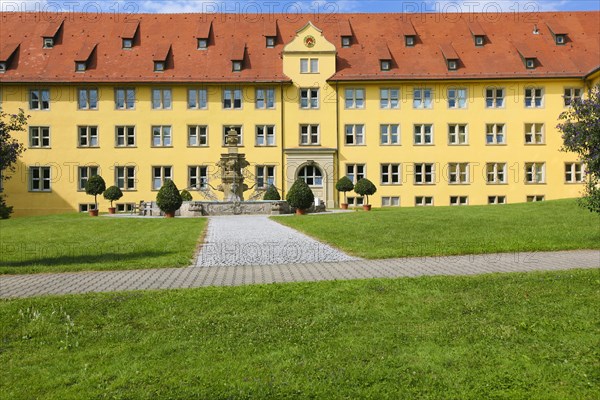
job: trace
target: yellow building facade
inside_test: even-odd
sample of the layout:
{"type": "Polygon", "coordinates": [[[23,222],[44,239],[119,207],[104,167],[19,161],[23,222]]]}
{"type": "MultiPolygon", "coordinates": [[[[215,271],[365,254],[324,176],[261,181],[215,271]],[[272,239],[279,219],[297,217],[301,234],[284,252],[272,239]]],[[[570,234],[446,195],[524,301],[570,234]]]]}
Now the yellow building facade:
{"type": "MultiPolygon", "coordinates": [[[[575,154],[561,152],[562,138],[556,127],[559,116],[575,98],[580,98],[600,80],[598,71],[580,76],[520,76],[497,78],[388,78],[386,60],[398,65],[403,61],[385,53],[374,56],[383,73],[376,76],[335,78],[341,63],[340,51],[345,42],[334,43],[318,25],[309,22],[296,27],[294,35],[281,44],[280,56],[284,80],[232,80],[228,82],[137,81],[23,82],[5,79],[1,82],[2,111],[13,113],[22,107],[30,116],[27,133],[15,134],[27,147],[12,178],[4,183],[3,191],[17,216],[82,211],[92,207],[93,198],[84,193],[85,180],[95,173],[103,176],[109,186],[118,185],[125,195],[116,203],[122,212],[142,200],[154,200],[165,178],[173,179],[179,189],[188,188],[196,201],[222,196],[215,189],[220,183],[216,166],[221,154],[227,152],[223,134],[232,127],[240,132],[240,148],[249,162],[246,198],[258,198],[270,182],[284,195],[295,180],[303,177],[328,208],[338,207],[345,197],[334,189],[336,181],[345,174],[355,182],[362,177],[370,179],[379,189],[370,200],[375,207],[395,207],[500,204],[578,197],[582,192],[585,173],[575,154]]],[[[361,205],[363,200],[350,191],[347,201],[353,206],[361,205]]],[[[109,206],[102,198],[100,210],[109,206]]]]}

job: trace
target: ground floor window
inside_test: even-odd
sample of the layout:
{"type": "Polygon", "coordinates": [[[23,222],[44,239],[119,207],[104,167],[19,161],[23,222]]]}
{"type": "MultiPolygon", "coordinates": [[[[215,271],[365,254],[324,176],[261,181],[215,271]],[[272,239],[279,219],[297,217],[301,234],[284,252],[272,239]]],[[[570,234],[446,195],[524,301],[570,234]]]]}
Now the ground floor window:
{"type": "Polygon", "coordinates": [[[450,199],[450,205],[453,206],[457,206],[468,205],[468,196],[451,196],[450,199]]]}
{"type": "Polygon", "coordinates": [[[362,206],[364,202],[364,198],[362,197],[347,197],[347,202],[349,206],[353,207],[357,207],[362,206]]]}
{"type": "Polygon", "coordinates": [[[134,203],[117,203],[116,206],[117,212],[123,212],[130,213],[134,211],[136,206],[136,204],[134,203]]]}
{"type": "Polygon", "coordinates": [[[188,188],[192,189],[197,190],[205,189],[208,184],[208,166],[198,165],[200,166],[189,166],[188,171],[188,188]]]}
{"type": "Polygon", "coordinates": [[[257,189],[265,189],[269,186],[275,184],[275,167],[271,165],[256,165],[256,185],[257,189]]]}
{"type": "Polygon", "coordinates": [[[382,207],[399,207],[400,205],[400,197],[396,196],[391,196],[393,197],[382,197],[381,199],[382,207]]]}
{"type": "Polygon", "coordinates": [[[530,195],[528,196],[527,197],[527,202],[538,202],[546,200],[544,195],[530,195]]]}
{"type": "Polygon", "coordinates": [[[95,210],[95,204],[93,203],[88,203],[86,204],[79,204],[79,212],[85,213],[86,212],[93,210],[95,210]]]}
{"type": "Polygon", "coordinates": [[[304,167],[299,170],[298,178],[303,179],[309,186],[318,187],[323,187],[323,178],[321,170],[318,167],[309,165],[304,167]]]}
{"type": "Polygon", "coordinates": [[[488,204],[506,204],[506,196],[488,196],[488,204]]]}
{"type": "Polygon", "coordinates": [[[433,197],[429,196],[419,196],[415,197],[415,206],[433,206],[433,197]]]}

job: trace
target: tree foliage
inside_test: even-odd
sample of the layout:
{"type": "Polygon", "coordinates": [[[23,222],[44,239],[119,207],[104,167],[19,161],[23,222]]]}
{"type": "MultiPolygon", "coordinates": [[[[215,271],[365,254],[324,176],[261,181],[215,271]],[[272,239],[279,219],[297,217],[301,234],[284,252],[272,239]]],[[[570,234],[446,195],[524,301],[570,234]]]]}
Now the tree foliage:
{"type": "Polygon", "coordinates": [[[269,185],[264,195],[263,200],[270,200],[272,201],[281,200],[281,197],[278,191],[274,185],[269,185]]]}
{"type": "Polygon", "coordinates": [[[369,204],[369,198],[368,196],[375,194],[377,190],[376,186],[369,180],[365,178],[361,178],[356,184],[354,188],[354,191],[358,194],[362,196],[365,196],[366,200],[365,199],[365,204],[369,204]]]}
{"type": "Polygon", "coordinates": [[[188,191],[185,189],[184,189],[180,192],[183,201],[192,201],[193,199],[192,194],[188,191]]]}
{"type": "Polygon", "coordinates": [[[106,185],[104,179],[99,175],[95,175],[90,177],[86,183],[85,188],[86,194],[94,196],[95,206],[98,211],[97,196],[103,193],[106,189],[106,185]]]}
{"type": "Polygon", "coordinates": [[[113,206],[113,201],[117,201],[124,196],[121,190],[116,186],[111,186],[104,192],[103,196],[105,199],[110,201],[110,205],[112,209],[113,206]]]}
{"type": "Polygon", "coordinates": [[[291,207],[297,208],[303,210],[310,208],[310,207],[314,201],[314,195],[312,191],[308,185],[302,178],[297,179],[288,192],[286,196],[286,199],[291,207]]]}
{"type": "Polygon", "coordinates": [[[336,184],[336,188],[339,192],[343,192],[344,194],[344,203],[348,202],[347,201],[346,192],[352,191],[354,189],[354,185],[350,179],[346,176],[341,177],[336,184]]]}
{"type": "Polygon", "coordinates": [[[591,91],[587,99],[573,101],[569,109],[560,115],[561,122],[558,126],[564,142],[562,150],[576,153],[585,165],[587,176],[587,181],[585,194],[580,203],[593,212],[600,213],[600,85],[596,85],[591,91]]]}
{"type": "MultiPolygon", "coordinates": [[[[24,145],[11,135],[15,132],[22,132],[26,131],[27,121],[29,117],[25,115],[23,110],[21,108],[17,114],[10,114],[0,111],[0,179],[7,180],[11,177],[5,172],[14,172],[16,163],[18,158],[25,150],[24,145]]],[[[8,219],[12,212],[13,207],[7,205],[3,196],[0,195],[0,219],[8,219]]]]}
{"type": "Polygon", "coordinates": [[[173,213],[178,210],[181,206],[183,201],[180,193],[174,182],[170,179],[166,179],[164,184],[159,191],[157,195],[156,201],[158,206],[163,212],[168,213],[173,213]]]}

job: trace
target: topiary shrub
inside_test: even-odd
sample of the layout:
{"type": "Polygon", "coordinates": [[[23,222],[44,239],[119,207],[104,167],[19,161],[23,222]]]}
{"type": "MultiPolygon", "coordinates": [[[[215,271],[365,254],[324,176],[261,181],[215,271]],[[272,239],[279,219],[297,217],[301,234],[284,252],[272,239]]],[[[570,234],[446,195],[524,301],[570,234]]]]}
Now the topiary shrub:
{"type": "Polygon", "coordinates": [[[184,190],[181,191],[181,197],[183,201],[192,201],[193,199],[192,194],[188,191],[184,189],[184,190]]]}
{"type": "Polygon", "coordinates": [[[113,208],[113,201],[117,201],[124,196],[121,190],[116,186],[111,186],[104,192],[103,196],[105,199],[110,201],[110,207],[113,208]]]}
{"type": "Polygon", "coordinates": [[[94,196],[95,205],[95,209],[98,210],[97,196],[103,193],[106,189],[106,185],[104,179],[99,175],[94,175],[88,179],[85,186],[85,190],[86,194],[94,196]]]}
{"type": "Polygon", "coordinates": [[[8,219],[13,211],[13,207],[7,205],[3,196],[0,196],[0,219],[8,219]]]}
{"type": "Polygon", "coordinates": [[[178,210],[181,206],[183,201],[180,193],[178,189],[172,180],[166,179],[164,184],[159,191],[157,195],[156,201],[159,208],[165,213],[171,214],[178,210]]]}
{"type": "Polygon", "coordinates": [[[311,189],[303,179],[299,178],[295,182],[287,193],[286,198],[290,206],[301,210],[305,210],[309,208],[314,201],[314,195],[311,189]]]}
{"type": "Polygon", "coordinates": [[[354,191],[358,194],[362,196],[365,196],[366,200],[367,201],[363,204],[369,205],[369,200],[368,196],[375,194],[377,190],[376,186],[369,180],[365,178],[359,180],[356,184],[354,188],[354,191]]]}
{"type": "Polygon", "coordinates": [[[339,192],[343,192],[344,194],[344,204],[347,204],[347,197],[346,192],[352,191],[354,189],[354,185],[350,179],[346,176],[345,176],[341,178],[340,178],[336,184],[336,188],[339,192]]]}
{"type": "Polygon", "coordinates": [[[269,186],[264,195],[263,200],[270,200],[272,201],[281,200],[281,197],[278,191],[274,185],[269,185],[269,186]]]}

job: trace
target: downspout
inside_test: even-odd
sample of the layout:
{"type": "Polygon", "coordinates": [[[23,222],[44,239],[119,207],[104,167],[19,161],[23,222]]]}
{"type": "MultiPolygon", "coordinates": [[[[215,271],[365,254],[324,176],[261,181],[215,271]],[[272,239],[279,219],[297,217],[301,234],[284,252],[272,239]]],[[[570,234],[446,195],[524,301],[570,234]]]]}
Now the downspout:
{"type": "MultiPolygon", "coordinates": [[[[334,162],[335,166],[334,180],[336,183],[340,176],[340,148],[340,124],[339,101],[339,83],[340,82],[336,81],[335,91],[336,99],[336,144],[337,150],[334,162]]],[[[335,182],[334,185],[334,205],[339,208],[339,193],[335,193],[335,182]]]]}
{"type": "Polygon", "coordinates": [[[285,139],[284,116],[285,114],[284,109],[285,105],[284,96],[284,83],[280,83],[280,88],[281,110],[280,120],[281,128],[281,166],[280,170],[281,180],[281,198],[285,199],[285,167],[285,139]]]}

